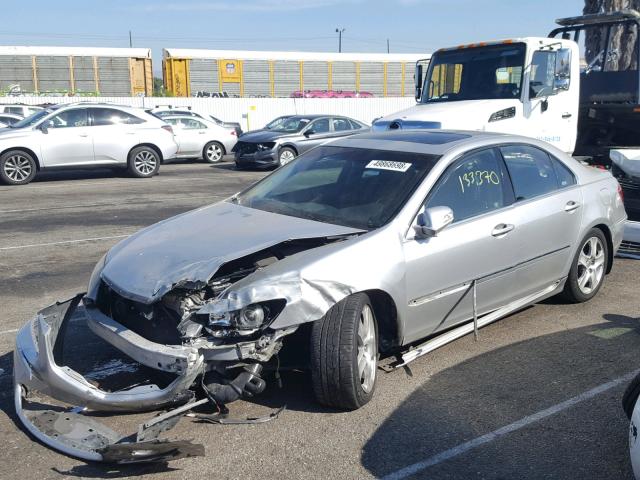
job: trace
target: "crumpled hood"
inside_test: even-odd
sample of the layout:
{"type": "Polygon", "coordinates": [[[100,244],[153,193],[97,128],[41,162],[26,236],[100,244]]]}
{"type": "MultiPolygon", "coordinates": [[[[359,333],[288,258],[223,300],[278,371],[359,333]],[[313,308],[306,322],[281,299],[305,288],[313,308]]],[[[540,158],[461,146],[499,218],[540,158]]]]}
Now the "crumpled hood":
{"type": "Polygon", "coordinates": [[[279,132],[268,130],[258,130],[256,131],[248,132],[242,135],[239,139],[239,141],[254,143],[259,143],[266,142],[275,141],[280,138],[299,135],[300,134],[295,132],[287,133],[279,132]]]}
{"type": "Polygon", "coordinates": [[[157,300],[176,286],[182,284],[205,284],[224,263],[291,239],[316,238],[357,233],[361,230],[257,210],[225,202],[221,202],[171,218],[147,228],[120,242],[108,253],[101,277],[112,288],[121,295],[132,300],[149,304],[157,300]]]}
{"type": "Polygon", "coordinates": [[[479,130],[488,123],[489,117],[494,113],[503,109],[520,105],[519,99],[493,99],[491,100],[475,100],[420,104],[378,119],[373,126],[374,131],[388,130],[390,125],[395,122],[400,129],[434,128],[466,130],[479,130]]]}

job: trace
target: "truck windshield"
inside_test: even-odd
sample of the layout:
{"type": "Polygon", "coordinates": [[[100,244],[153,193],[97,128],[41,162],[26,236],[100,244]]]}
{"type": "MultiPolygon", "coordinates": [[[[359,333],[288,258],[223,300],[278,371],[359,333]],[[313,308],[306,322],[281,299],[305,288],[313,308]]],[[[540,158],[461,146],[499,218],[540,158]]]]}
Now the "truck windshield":
{"type": "Polygon", "coordinates": [[[526,49],[526,45],[521,43],[513,43],[487,46],[440,51],[433,55],[423,89],[422,103],[488,99],[515,99],[520,97],[526,49]]]}

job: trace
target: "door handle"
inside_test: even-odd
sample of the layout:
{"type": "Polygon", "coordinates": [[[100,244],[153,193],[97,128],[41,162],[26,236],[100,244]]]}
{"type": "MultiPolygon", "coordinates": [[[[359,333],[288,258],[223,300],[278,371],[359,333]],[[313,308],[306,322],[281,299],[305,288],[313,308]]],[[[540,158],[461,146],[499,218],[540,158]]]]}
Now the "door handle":
{"type": "Polygon", "coordinates": [[[574,201],[570,201],[565,205],[564,210],[569,213],[574,211],[577,210],[580,206],[580,204],[574,201]]]}
{"type": "Polygon", "coordinates": [[[78,134],[80,137],[88,137],[88,134],[86,133],[82,133],[78,134]]]}
{"type": "Polygon", "coordinates": [[[200,131],[199,134],[203,135],[207,132],[202,131],[200,131]]]}
{"type": "Polygon", "coordinates": [[[562,114],[562,118],[564,119],[568,119],[568,118],[572,117],[572,114],[568,112],[566,112],[562,114]]]}
{"type": "Polygon", "coordinates": [[[491,235],[495,237],[499,237],[504,235],[514,230],[515,226],[516,225],[510,224],[505,224],[503,223],[498,225],[492,230],[491,235]]]}

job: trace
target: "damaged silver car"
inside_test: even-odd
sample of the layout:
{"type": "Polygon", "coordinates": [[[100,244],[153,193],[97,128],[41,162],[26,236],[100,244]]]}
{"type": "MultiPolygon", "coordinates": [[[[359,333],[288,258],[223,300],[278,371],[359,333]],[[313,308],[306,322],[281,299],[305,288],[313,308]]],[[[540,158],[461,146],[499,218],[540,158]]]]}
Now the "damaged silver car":
{"type": "Polygon", "coordinates": [[[496,134],[444,131],[407,131],[357,135],[311,150],[244,191],[224,201],[171,218],[143,230],[114,246],[96,265],[85,294],[42,310],[17,333],[14,365],[16,410],[28,430],[42,442],[68,454],[85,459],[124,462],[162,460],[202,454],[201,446],[158,439],[185,412],[208,401],[219,407],[240,398],[260,394],[280,366],[280,357],[288,349],[304,357],[318,402],[346,410],[364,406],[374,395],[380,355],[393,359],[389,366],[401,366],[450,341],[544,298],[560,293],[573,302],[583,302],[596,295],[612,265],[613,256],[620,244],[626,216],[616,180],[607,172],[585,167],[548,144],[530,139],[496,134]],[[66,346],[60,339],[72,317],[86,324],[93,333],[140,365],[165,375],[165,383],[134,384],[109,390],[99,387],[59,359],[66,346]],[[85,410],[124,412],[169,409],[167,413],[140,426],[136,437],[122,437],[81,413],[85,410]],[[76,408],[37,410],[24,406],[37,392],[76,408]]]}

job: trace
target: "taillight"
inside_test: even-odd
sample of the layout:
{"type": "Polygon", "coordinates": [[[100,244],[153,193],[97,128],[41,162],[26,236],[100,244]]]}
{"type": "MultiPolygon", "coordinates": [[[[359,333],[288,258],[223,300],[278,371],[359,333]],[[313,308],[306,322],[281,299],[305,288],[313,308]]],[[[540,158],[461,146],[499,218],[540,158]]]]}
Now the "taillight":
{"type": "Polygon", "coordinates": [[[617,187],[618,194],[622,202],[624,202],[624,192],[620,184],[618,184],[618,189],[617,187]]]}
{"type": "Polygon", "coordinates": [[[237,136],[237,132],[235,130],[231,130],[230,133],[232,136],[237,136]]]}
{"type": "Polygon", "coordinates": [[[172,127],[173,126],[167,125],[163,125],[162,128],[163,129],[167,131],[171,134],[173,135],[174,133],[172,127]]]}

